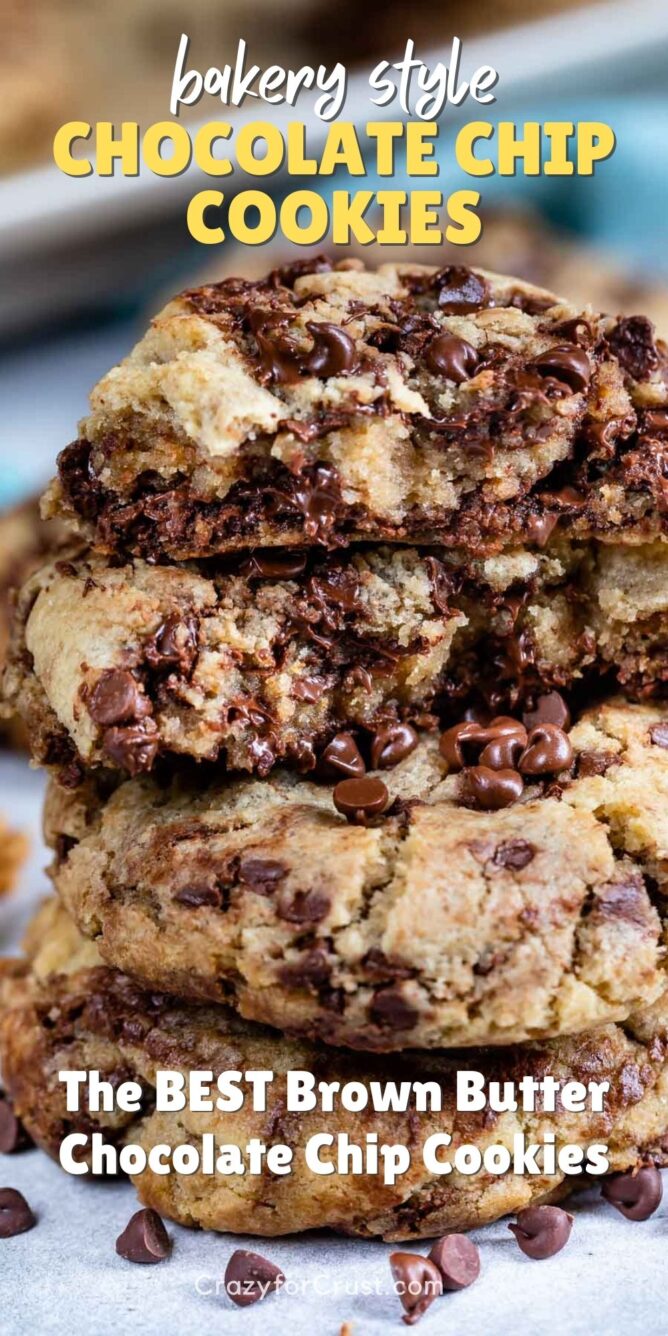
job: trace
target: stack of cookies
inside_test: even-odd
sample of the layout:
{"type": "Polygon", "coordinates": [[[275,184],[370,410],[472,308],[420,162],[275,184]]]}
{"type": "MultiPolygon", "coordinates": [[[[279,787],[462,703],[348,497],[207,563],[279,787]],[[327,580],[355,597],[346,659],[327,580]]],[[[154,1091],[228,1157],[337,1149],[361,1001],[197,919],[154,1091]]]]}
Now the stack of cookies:
{"type": "Polygon", "coordinates": [[[4,1081],[31,1135],[53,1153],[78,1117],[66,1111],[59,1070],[92,1068],[139,1079],[147,1095],[139,1114],[82,1112],[78,1125],[147,1147],[214,1134],[243,1147],[251,1135],[293,1146],[296,1168],[287,1176],[138,1175],[141,1201],[188,1225],[269,1235],[322,1226],[401,1241],[474,1226],[567,1191],[565,1174],[433,1174],[420,1151],[434,1130],[480,1147],[555,1134],[557,1145],[607,1142],[614,1172],[663,1161],[668,1123],[665,897],[668,879],[668,543],[668,359],[647,318],[603,318],[520,281],[466,268],[319,262],[301,262],[257,282],[234,279],[188,292],[169,304],[128,358],[99,382],[78,440],[63,451],[45,511],[69,525],[72,543],[27,580],[18,602],[5,680],[7,708],[25,718],[34,757],[52,772],[45,821],[58,899],[43,910],[27,941],[27,961],[7,983],[2,1045],[4,1081]],[[463,1113],[454,1106],[458,1065],[504,1081],[527,1075],[610,1082],[603,1112],[463,1113]],[[435,1080],[444,1092],[439,1113],[287,1112],[284,1073],[297,1066],[339,1081],[435,1080]],[[270,1112],[159,1114],[150,1100],[158,1068],[273,1070],[270,1112]],[[373,1175],[312,1177],[300,1152],[325,1121],[327,1131],[409,1145],[412,1166],[392,1185],[373,1175]]]}

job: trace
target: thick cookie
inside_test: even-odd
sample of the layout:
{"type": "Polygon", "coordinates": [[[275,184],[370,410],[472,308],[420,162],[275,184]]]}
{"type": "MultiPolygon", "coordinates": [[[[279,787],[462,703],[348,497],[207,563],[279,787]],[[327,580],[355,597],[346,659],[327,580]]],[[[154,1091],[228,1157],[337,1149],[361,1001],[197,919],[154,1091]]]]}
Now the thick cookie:
{"type": "Polygon", "coordinates": [[[434,1132],[451,1134],[450,1159],[462,1143],[482,1150],[496,1143],[513,1150],[515,1136],[540,1144],[552,1133],[558,1146],[607,1143],[610,1170],[625,1170],[643,1159],[664,1158],[668,1094],[668,1009],[664,1001],[620,1027],[609,1025],[578,1037],[494,1053],[472,1050],[459,1065],[452,1055],[413,1053],[391,1059],[333,1052],[285,1038],[242,1021],[225,1008],[183,1003],[140,987],[126,976],[95,963],[91,950],[78,944],[64,913],[49,905],[34,928],[34,973],[5,981],[0,1037],[3,1076],[16,1110],[37,1142],[55,1156],[68,1133],[102,1131],[113,1144],[137,1143],[148,1152],[154,1145],[200,1144],[203,1133],[213,1133],[218,1142],[244,1146],[254,1136],[267,1144],[288,1143],[294,1154],[291,1174],[236,1177],[230,1181],[220,1174],[154,1174],[149,1168],[134,1179],[142,1203],[185,1225],[237,1233],[273,1235],[324,1227],[364,1237],[407,1240],[476,1227],[531,1204],[561,1196],[576,1180],[554,1175],[430,1173],[421,1157],[424,1143],[434,1132]],[[610,1082],[603,1112],[512,1113],[458,1112],[454,1103],[457,1065],[482,1072],[486,1081],[552,1077],[557,1081],[610,1082]],[[406,1112],[345,1111],[338,1102],[334,1113],[286,1111],[286,1074],[291,1068],[314,1072],[317,1079],[345,1082],[432,1081],[440,1087],[442,1109],[417,1113],[412,1100],[406,1112]],[[157,1112],[150,1105],[156,1070],[194,1071],[272,1070],[267,1113],[254,1112],[250,1102],[238,1113],[157,1112]],[[371,1130],[380,1144],[396,1142],[410,1147],[411,1165],[392,1187],[373,1174],[316,1176],[306,1165],[304,1151],[309,1137],[325,1129],[362,1145],[371,1130]],[[67,1111],[59,1071],[93,1069],[114,1082],[138,1079],[146,1091],[141,1115],[67,1111]]]}
{"type": "Polygon", "coordinates": [[[664,932],[658,912],[668,881],[668,735],[666,715],[648,707],[613,703],[588,713],[567,736],[552,725],[531,735],[523,758],[515,724],[446,737],[447,761],[432,734],[396,765],[373,776],[357,796],[316,783],[278,769],[263,780],[174,780],[168,786],[148,777],[126,781],[104,802],[90,782],[73,791],[52,783],[46,814],[47,836],[57,852],[52,874],[60,896],[85,934],[97,940],[103,959],[157,988],[231,1003],[248,1018],[337,1044],[380,1050],[506,1043],[569,1033],[626,1016],[653,1001],[665,987],[664,932]],[[455,772],[458,748],[467,767],[455,772]],[[382,812],[384,781],[391,804],[382,812]]]}
{"type": "Polygon", "coordinates": [[[346,774],[363,766],[391,736],[398,754],[415,740],[408,724],[432,708],[461,713],[464,702],[492,703],[495,710],[514,708],[555,687],[588,687],[606,672],[629,692],[645,697],[668,693],[668,542],[634,546],[552,542],[542,553],[519,551],[478,561],[402,548],[349,549],[343,554],[271,552],[229,559],[227,572],[192,566],[107,565],[105,559],[81,552],[45,566],[28,581],[21,595],[5,690],[10,709],[27,721],[33,757],[39,761],[116,767],[133,774],[150,770],[159,756],[182,755],[266,774],[282,757],[299,770],[346,774]],[[357,733],[345,748],[333,735],[357,733]]]}
{"type": "Polygon", "coordinates": [[[372,272],[356,261],[322,261],[300,261],[258,282],[232,279],[187,292],[169,304],[128,358],[98,383],[79,439],[64,451],[46,509],[68,515],[103,548],[154,557],[195,558],[250,544],[347,543],[352,537],[497,549],[524,541],[541,543],[559,522],[577,536],[593,532],[651,538],[666,530],[666,415],[665,350],[643,316],[615,319],[580,310],[520,280],[454,266],[384,265],[372,272]]]}

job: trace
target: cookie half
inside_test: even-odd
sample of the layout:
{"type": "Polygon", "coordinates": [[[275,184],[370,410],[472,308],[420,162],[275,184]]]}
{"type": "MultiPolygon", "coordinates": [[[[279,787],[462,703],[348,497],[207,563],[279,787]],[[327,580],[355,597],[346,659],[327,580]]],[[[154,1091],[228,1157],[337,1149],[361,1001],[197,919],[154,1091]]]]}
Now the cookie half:
{"type": "Polygon", "coordinates": [[[668,693],[668,544],[614,545],[560,541],[535,554],[522,550],[483,560],[401,547],[349,549],[344,553],[270,551],[229,559],[222,570],[204,564],[153,566],[141,560],[113,565],[89,552],[71,552],[43,567],[27,582],[21,594],[5,686],[9,709],[19,712],[29,727],[32,755],[41,762],[119,768],[131,774],[150,771],[159,757],[186,756],[265,774],[282,759],[303,773],[356,774],[385,754],[396,760],[416,742],[411,725],[435,708],[460,715],[466,702],[502,709],[529,708],[537,696],[558,688],[584,692],[603,675],[643,697],[668,693]]]}
{"type": "Polygon", "coordinates": [[[104,960],[151,985],[176,994],[229,1002],[246,1017],[331,1043],[372,1050],[504,1044],[583,1030],[650,1005],[665,987],[663,899],[668,883],[668,731],[666,715],[656,708],[615,702],[589,711],[567,736],[554,726],[535,736],[527,763],[540,770],[542,743],[560,751],[546,766],[568,765],[556,777],[480,766],[453,770],[450,734],[442,751],[437,735],[428,735],[395,767],[369,775],[348,801],[346,788],[310,781],[278,768],[264,780],[176,778],[164,783],[145,776],[122,783],[107,799],[91,781],[73,790],[52,783],[46,813],[47,837],[57,853],[51,873],[59,894],[84,934],[96,940],[104,960]]]}
{"type": "Polygon", "coordinates": [[[495,1143],[513,1150],[515,1136],[537,1145],[554,1135],[556,1146],[606,1144],[611,1172],[665,1157],[668,1015],[665,1000],[622,1026],[608,1025],[578,1037],[494,1053],[472,1050],[462,1062],[446,1054],[408,1054],[391,1059],[340,1053],[285,1038],[245,1022],[225,1008],[184,1003],[142,988],[120,973],[100,965],[90,944],[82,944],[63,912],[49,904],[34,927],[32,971],[5,981],[0,1031],[3,1076],[17,1112],[38,1144],[55,1156],[65,1135],[100,1131],[119,1148],[126,1141],[148,1150],[158,1145],[200,1144],[204,1133],[213,1133],[218,1143],[245,1146],[253,1136],[268,1144],[288,1144],[293,1151],[292,1173],[228,1178],[222,1175],[141,1172],[133,1179],[142,1203],[187,1226],[267,1236],[325,1227],[362,1237],[408,1240],[477,1227],[528,1205],[562,1196],[578,1180],[555,1174],[432,1173],[424,1165],[422,1147],[434,1132],[452,1136],[446,1158],[464,1143],[482,1152],[495,1143]],[[603,1112],[503,1113],[456,1111],[456,1073],[462,1067],[481,1072],[485,1081],[553,1077],[556,1081],[609,1082],[603,1112]],[[238,1113],[157,1112],[152,1106],[157,1069],[187,1073],[271,1070],[274,1074],[265,1112],[254,1112],[250,1102],[238,1113]],[[369,1091],[372,1082],[435,1082],[442,1108],[417,1113],[413,1095],[405,1112],[347,1111],[338,1103],[333,1113],[286,1111],[286,1073],[291,1070],[311,1072],[320,1080],[358,1083],[369,1091]],[[368,1132],[376,1133],[379,1145],[398,1143],[410,1147],[411,1166],[391,1187],[372,1174],[316,1176],[305,1162],[305,1144],[326,1125],[327,1131],[365,1146],[368,1132]],[[112,1082],[135,1079],[144,1087],[143,1111],[138,1115],[67,1112],[59,1071],[93,1069],[112,1082]]]}
{"type": "Polygon", "coordinates": [[[524,541],[540,543],[558,525],[573,535],[624,533],[651,539],[666,530],[666,355],[646,317],[599,317],[517,279],[457,266],[384,265],[368,271],[361,261],[299,261],[256,282],[234,278],[183,293],[166,307],[131,354],[97,384],[78,440],[63,451],[46,510],[65,514],[102,548],[148,557],[197,558],[256,543],[275,545],[322,543],[334,547],[356,539],[429,542],[494,551],[524,541]]]}

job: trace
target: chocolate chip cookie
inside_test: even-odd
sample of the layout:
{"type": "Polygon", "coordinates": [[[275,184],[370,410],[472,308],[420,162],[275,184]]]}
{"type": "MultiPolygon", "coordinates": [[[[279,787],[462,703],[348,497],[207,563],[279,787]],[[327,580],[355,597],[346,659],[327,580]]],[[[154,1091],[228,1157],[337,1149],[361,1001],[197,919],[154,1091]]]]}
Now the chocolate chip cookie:
{"type": "Polygon", "coordinates": [[[357,261],[332,262],[301,260],[258,281],[231,279],[186,292],[168,305],[127,359],[99,382],[78,439],[59,456],[59,475],[48,500],[49,513],[65,514],[101,548],[154,558],[199,558],[251,543],[341,545],[357,539],[428,542],[494,551],[523,542],[539,543],[558,526],[572,535],[627,535],[648,540],[666,532],[666,352],[643,315],[617,319],[584,312],[522,281],[458,266],[384,265],[373,272],[357,261]]]}
{"type": "MultiPolygon", "coordinates": [[[[482,1149],[495,1142],[512,1149],[514,1137],[522,1133],[530,1144],[554,1133],[557,1145],[608,1144],[610,1170],[624,1170],[662,1157],[666,1130],[668,1013],[664,999],[620,1026],[606,1025],[591,1033],[494,1053],[474,1050],[466,1055],[466,1068],[481,1071],[486,1081],[552,1076],[558,1081],[610,1082],[603,1112],[514,1113],[456,1112],[455,1097],[457,1062],[453,1055],[407,1053],[391,1059],[330,1052],[245,1022],[225,1007],[185,1003],[150,990],[96,960],[91,946],[81,944],[62,910],[50,903],[32,929],[31,970],[5,980],[0,1032],[3,1076],[17,1112],[38,1144],[55,1156],[66,1133],[100,1131],[117,1146],[136,1142],[146,1151],[158,1144],[198,1143],[205,1132],[243,1147],[253,1136],[268,1144],[287,1143],[294,1150],[293,1171],[285,1176],[266,1174],[228,1180],[220,1174],[156,1175],[148,1169],[133,1179],[142,1203],[183,1224],[230,1232],[273,1235],[324,1227],[364,1237],[407,1240],[476,1227],[540,1201],[553,1200],[578,1181],[556,1175],[431,1175],[423,1163],[422,1147],[432,1133],[450,1132],[454,1148],[464,1142],[482,1149]],[[412,1102],[405,1113],[373,1113],[372,1127],[380,1144],[398,1142],[411,1148],[411,1167],[390,1187],[377,1175],[316,1177],[305,1163],[304,1148],[309,1137],[323,1130],[323,1112],[287,1112],[285,1080],[288,1069],[302,1069],[339,1082],[434,1081],[442,1091],[442,1110],[417,1113],[412,1102]],[[184,1072],[240,1070],[271,1070],[274,1074],[266,1113],[254,1112],[249,1101],[239,1113],[159,1112],[151,1108],[156,1069],[184,1072]],[[58,1071],[95,1069],[112,1082],[140,1080],[145,1092],[141,1114],[68,1112],[58,1071]]],[[[363,1143],[370,1126],[368,1111],[350,1113],[340,1106],[325,1118],[328,1132],[363,1143]]]]}
{"type": "Polygon", "coordinates": [[[56,852],[52,874],[63,902],[108,963],[175,995],[227,1001],[247,1018],[332,1043],[371,1051],[507,1043],[574,1032],[617,1019],[653,1002],[666,984],[662,898],[668,884],[668,718],[660,709],[617,701],[589,710],[567,734],[560,698],[551,695],[524,721],[501,717],[486,725],[469,718],[442,734],[427,734],[402,758],[380,752],[375,772],[318,782],[278,767],[264,779],[142,777],[125,782],[106,798],[91,778],[74,790],[52,783],[46,811],[47,838],[56,852]]]}
{"type": "Polygon", "coordinates": [[[668,693],[668,543],[618,545],[553,539],[542,551],[517,550],[485,559],[403,547],[353,548],[337,553],[272,549],[229,557],[222,568],[207,563],[157,567],[140,560],[112,565],[89,552],[70,552],[38,571],[22,589],[5,688],[9,707],[27,721],[33,757],[42,762],[119,768],[133,775],[151,770],[159,757],[185,756],[266,774],[281,758],[302,772],[328,776],[362,773],[391,736],[397,756],[415,743],[414,723],[435,708],[456,715],[467,701],[485,701],[497,710],[530,704],[535,695],[566,687],[583,693],[605,673],[631,694],[646,697],[668,693]]]}

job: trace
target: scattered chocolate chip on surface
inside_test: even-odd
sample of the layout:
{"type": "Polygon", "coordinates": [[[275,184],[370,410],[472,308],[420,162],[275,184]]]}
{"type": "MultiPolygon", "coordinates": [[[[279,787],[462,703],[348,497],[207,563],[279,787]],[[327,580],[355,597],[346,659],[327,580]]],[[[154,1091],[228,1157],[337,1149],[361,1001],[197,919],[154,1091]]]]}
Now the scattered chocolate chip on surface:
{"type": "Polygon", "coordinates": [[[414,1325],[426,1311],[434,1300],[443,1293],[443,1282],[441,1273],[433,1260],[418,1254],[397,1252],[390,1255],[390,1265],[395,1285],[395,1290],[405,1310],[403,1320],[406,1325],[414,1325]]]}
{"type": "Polygon", "coordinates": [[[154,1264],[165,1260],[171,1252],[171,1241],[161,1218],[156,1211],[145,1207],[133,1214],[124,1230],[116,1241],[116,1252],[130,1262],[142,1264],[154,1264]]]}
{"type": "Polygon", "coordinates": [[[464,769],[462,793],[465,800],[472,800],[477,807],[485,811],[499,810],[509,806],[518,800],[522,795],[524,787],[522,776],[515,770],[508,768],[496,770],[487,766],[479,765],[464,769]]]}
{"type": "Polygon", "coordinates": [[[656,1166],[646,1165],[638,1169],[611,1175],[602,1183],[602,1196],[628,1219],[635,1221],[645,1221],[658,1209],[662,1199],[663,1186],[661,1173],[656,1166]]]}
{"type": "Polygon", "coordinates": [[[379,729],[374,735],[371,745],[371,763],[373,769],[386,769],[395,766],[407,757],[415,748],[418,744],[418,735],[410,724],[395,724],[379,729]]]}
{"type": "Polygon", "coordinates": [[[34,1214],[24,1197],[18,1190],[11,1188],[0,1188],[0,1238],[9,1238],[32,1229],[37,1222],[34,1214]]]}
{"type": "Polygon", "coordinates": [[[428,1256],[436,1265],[441,1275],[443,1287],[446,1291],[457,1291],[468,1287],[479,1277],[481,1266],[479,1248],[464,1234],[451,1234],[439,1239],[432,1247],[428,1256]]]}
{"type": "Polygon", "coordinates": [[[347,732],[342,732],[335,735],[327,745],[321,755],[318,770],[325,777],[341,777],[358,778],[364,775],[366,769],[364,760],[353,736],[347,732]]]}
{"type": "Polygon", "coordinates": [[[535,727],[547,723],[555,725],[563,730],[567,731],[570,726],[571,719],[569,707],[563,696],[556,690],[537,696],[532,709],[525,711],[523,715],[523,722],[527,730],[531,730],[535,727]]]}
{"type": "Polygon", "coordinates": [[[517,1215],[516,1222],[507,1226],[514,1235],[521,1250],[526,1256],[536,1260],[541,1260],[554,1256],[563,1249],[570,1237],[573,1221],[572,1215],[561,1208],[549,1205],[527,1207],[517,1215]]]}
{"type": "Polygon", "coordinates": [[[237,1249],[233,1253],[228,1262],[225,1273],[224,1282],[227,1295],[238,1307],[248,1307],[265,1298],[271,1293],[278,1291],[285,1281],[285,1276],[281,1269],[263,1256],[252,1251],[237,1249]]]}

